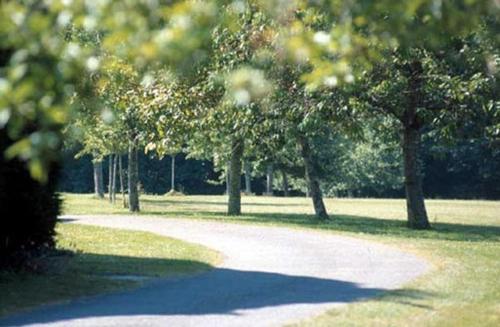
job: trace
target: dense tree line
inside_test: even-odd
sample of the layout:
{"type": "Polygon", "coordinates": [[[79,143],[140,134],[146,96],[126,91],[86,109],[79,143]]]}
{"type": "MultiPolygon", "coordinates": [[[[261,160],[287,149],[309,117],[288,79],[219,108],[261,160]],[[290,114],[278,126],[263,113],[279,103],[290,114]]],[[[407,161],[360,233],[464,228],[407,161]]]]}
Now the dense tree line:
{"type": "MultiPolygon", "coordinates": [[[[320,170],[322,177],[322,187],[327,197],[335,197],[404,198],[401,169],[401,155],[397,144],[375,142],[371,144],[366,142],[354,144],[344,139],[330,141],[332,146],[326,149],[323,141],[317,145],[324,151],[319,151],[319,163],[324,163],[320,170]],[[335,152],[340,161],[335,161],[330,152],[335,152]]],[[[424,194],[427,198],[446,199],[500,199],[500,149],[489,146],[486,140],[469,140],[446,146],[427,138],[424,142],[423,160],[424,194]]],[[[176,160],[176,190],[188,195],[201,194],[209,194],[218,195],[226,193],[224,173],[216,170],[210,161],[191,159],[186,159],[184,155],[179,155],[176,160]]],[[[284,196],[286,191],[288,196],[306,196],[307,188],[304,182],[304,167],[298,164],[294,166],[275,161],[271,189],[267,189],[267,165],[256,165],[250,174],[250,194],[263,195],[269,191],[276,196],[284,196]],[[288,185],[284,188],[283,179],[284,170],[288,185]]],[[[94,193],[93,170],[91,156],[74,159],[75,151],[64,151],[62,162],[61,177],[57,188],[59,192],[94,193]]],[[[171,157],[160,159],[140,153],[139,158],[140,173],[139,178],[143,191],[149,194],[164,194],[171,190],[171,157]]],[[[242,191],[246,191],[246,173],[242,178],[242,191]]],[[[103,169],[103,180],[109,181],[108,170],[103,169]]],[[[109,166],[107,157],[103,162],[104,167],[109,166]]],[[[102,186],[107,190],[107,182],[102,186]]]]}

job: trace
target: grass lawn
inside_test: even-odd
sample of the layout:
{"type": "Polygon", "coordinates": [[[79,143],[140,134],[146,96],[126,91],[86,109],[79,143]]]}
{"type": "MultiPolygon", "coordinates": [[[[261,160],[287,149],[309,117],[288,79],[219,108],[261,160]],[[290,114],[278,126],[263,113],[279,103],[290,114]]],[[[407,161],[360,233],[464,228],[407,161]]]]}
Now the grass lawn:
{"type": "MultiPolygon", "coordinates": [[[[429,216],[434,228],[430,231],[412,231],[405,227],[405,204],[403,200],[337,199],[326,199],[326,205],[333,219],[325,223],[317,223],[311,219],[312,206],[308,198],[243,197],[242,216],[233,218],[225,215],[226,196],[184,196],[172,197],[143,195],[141,199],[142,215],[151,215],[200,219],[211,219],[242,223],[254,223],[313,229],[363,238],[395,246],[427,258],[434,266],[433,271],[399,290],[387,293],[380,297],[349,305],[341,309],[334,309],[321,316],[299,324],[309,326],[500,326],[500,201],[471,201],[431,200],[427,201],[429,216]]],[[[64,194],[64,214],[117,214],[126,212],[119,204],[112,206],[107,201],[95,199],[90,195],[64,194]]]]}
{"type": "Polygon", "coordinates": [[[43,261],[45,266],[43,273],[0,273],[0,316],[9,314],[42,304],[62,301],[83,296],[94,295],[137,286],[149,277],[161,277],[195,273],[209,269],[220,260],[218,253],[201,246],[144,232],[128,231],[72,224],[57,224],[58,249],[68,251],[59,251],[43,261]],[[129,279],[133,276],[142,278],[129,279]]]}

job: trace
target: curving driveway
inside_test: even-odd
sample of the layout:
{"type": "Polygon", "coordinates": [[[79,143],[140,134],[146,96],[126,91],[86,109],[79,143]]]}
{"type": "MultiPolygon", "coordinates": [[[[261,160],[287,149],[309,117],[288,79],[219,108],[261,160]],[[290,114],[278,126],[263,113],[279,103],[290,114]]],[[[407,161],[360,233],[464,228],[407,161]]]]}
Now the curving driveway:
{"type": "Polygon", "coordinates": [[[204,245],[223,253],[224,260],[221,266],[198,276],[174,279],[159,279],[135,290],[74,301],[67,304],[46,306],[28,313],[11,317],[0,321],[1,326],[196,326],[275,326],[293,322],[319,314],[330,308],[374,296],[385,290],[396,288],[426,272],[430,267],[425,261],[410,254],[378,244],[353,238],[318,232],[283,228],[176,219],[165,219],[150,217],[118,216],[72,216],[71,222],[118,228],[146,231],[204,245]]]}

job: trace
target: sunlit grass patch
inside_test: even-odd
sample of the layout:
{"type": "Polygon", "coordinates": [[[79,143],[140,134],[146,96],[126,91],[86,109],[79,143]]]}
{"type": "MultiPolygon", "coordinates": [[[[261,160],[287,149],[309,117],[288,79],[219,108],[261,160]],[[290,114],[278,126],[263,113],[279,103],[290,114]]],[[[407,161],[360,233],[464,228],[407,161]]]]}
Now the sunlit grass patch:
{"type": "Polygon", "coordinates": [[[57,302],[83,296],[93,295],[136,286],[149,278],[175,276],[197,273],[209,269],[221,259],[218,253],[201,246],[149,233],[71,224],[59,224],[57,228],[58,236],[58,250],[44,260],[44,271],[40,273],[0,273],[0,316],[41,304],[57,302]]]}

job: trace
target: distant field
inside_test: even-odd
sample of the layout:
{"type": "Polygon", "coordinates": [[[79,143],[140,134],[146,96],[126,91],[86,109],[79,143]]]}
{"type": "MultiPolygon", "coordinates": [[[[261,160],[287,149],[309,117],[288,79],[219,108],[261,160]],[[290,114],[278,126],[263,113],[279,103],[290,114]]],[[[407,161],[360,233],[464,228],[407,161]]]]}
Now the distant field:
{"type": "MultiPolygon", "coordinates": [[[[311,218],[312,208],[309,198],[243,197],[242,217],[229,217],[225,215],[226,196],[180,196],[174,197],[143,195],[141,199],[142,214],[159,216],[164,218],[173,217],[222,220],[230,222],[281,225],[294,228],[307,228],[359,237],[388,244],[421,255],[434,264],[435,270],[400,290],[390,292],[383,296],[350,305],[345,308],[332,310],[321,316],[299,324],[314,326],[430,326],[500,326],[500,284],[497,279],[500,272],[500,201],[427,200],[429,216],[434,228],[430,231],[412,231],[405,227],[405,204],[403,200],[347,199],[326,199],[326,205],[332,217],[331,222],[317,223],[311,218]]],[[[105,200],[98,200],[87,194],[64,194],[64,214],[127,214],[119,202],[113,206],[105,200]]]]}
{"type": "MultiPolygon", "coordinates": [[[[140,214],[173,217],[225,219],[279,224],[286,223],[299,224],[303,222],[309,223],[313,211],[311,200],[303,197],[291,198],[251,196],[242,196],[242,216],[235,219],[225,216],[227,196],[170,196],[141,195],[141,210],[140,214]]],[[[370,218],[376,219],[377,224],[366,227],[370,230],[382,223],[394,226],[402,225],[406,218],[405,201],[396,199],[325,199],[326,206],[333,219],[332,224],[328,224],[330,228],[348,229],[348,225],[354,224],[370,218]],[[340,224],[334,224],[336,219],[340,224]]],[[[458,224],[489,226],[500,226],[500,201],[437,200],[426,200],[430,220],[438,229],[454,227],[458,224]]],[[[92,194],[72,194],[66,193],[62,195],[64,200],[63,209],[63,214],[118,214],[129,213],[122,206],[119,198],[114,206],[106,200],[96,199],[92,194]]]]}

